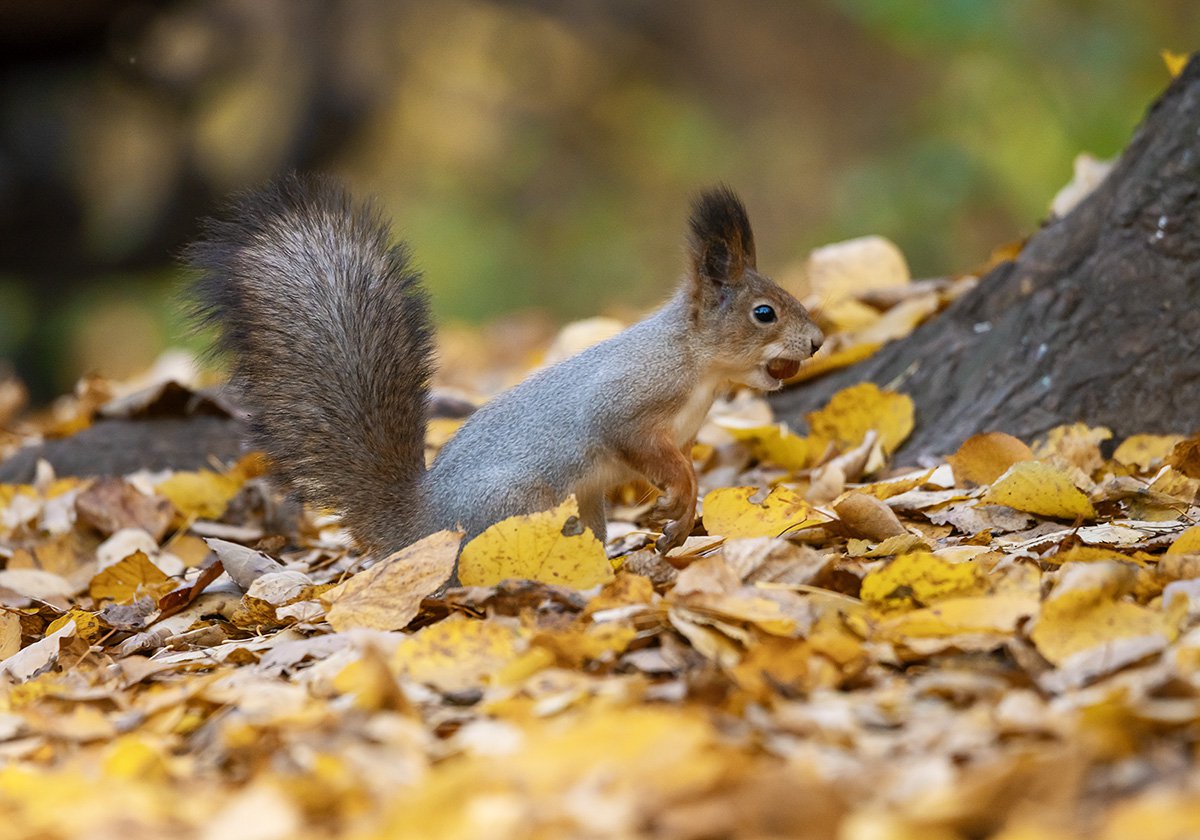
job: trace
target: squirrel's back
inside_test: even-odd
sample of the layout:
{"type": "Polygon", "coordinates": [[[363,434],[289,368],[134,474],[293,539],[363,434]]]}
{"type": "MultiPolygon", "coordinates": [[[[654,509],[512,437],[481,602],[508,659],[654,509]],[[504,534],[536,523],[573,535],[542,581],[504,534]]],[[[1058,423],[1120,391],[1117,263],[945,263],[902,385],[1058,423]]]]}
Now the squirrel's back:
{"type": "Polygon", "coordinates": [[[235,198],[221,217],[206,222],[203,238],[189,248],[185,258],[202,272],[192,288],[196,320],[219,328],[218,348],[233,359],[232,377],[250,414],[253,443],[270,457],[279,476],[311,502],[341,510],[346,524],[360,542],[375,549],[397,548],[423,535],[426,518],[418,486],[424,473],[424,444],[433,336],[426,295],[404,245],[392,245],[389,225],[371,205],[355,202],[339,184],[329,178],[285,176],[264,189],[235,198]]]}

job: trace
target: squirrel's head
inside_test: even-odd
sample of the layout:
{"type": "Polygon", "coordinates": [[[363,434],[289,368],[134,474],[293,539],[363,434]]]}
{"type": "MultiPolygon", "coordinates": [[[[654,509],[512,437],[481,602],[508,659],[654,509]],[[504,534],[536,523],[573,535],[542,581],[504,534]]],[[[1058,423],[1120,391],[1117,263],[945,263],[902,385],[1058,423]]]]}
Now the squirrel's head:
{"type": "Polygon", "coordinates": [[[744,205],[728,187],[720,186],[702,193],[693,205],[690,219],[688,289],[696,329],[709,338],[708,347],[716,367],[726,372],[731,381],[759,389],[774,390],[798,371],[801,361],[810,357],[820,347],[824,337],[803,305],[773,281],[757,272],[754,240],[744,205]]]}

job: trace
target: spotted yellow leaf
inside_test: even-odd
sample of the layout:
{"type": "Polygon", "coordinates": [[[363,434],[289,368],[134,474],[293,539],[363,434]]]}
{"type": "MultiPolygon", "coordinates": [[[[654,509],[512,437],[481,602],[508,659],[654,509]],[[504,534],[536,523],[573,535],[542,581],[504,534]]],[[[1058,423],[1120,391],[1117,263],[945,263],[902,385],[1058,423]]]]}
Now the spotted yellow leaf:
{"type": "Polygon", "coordinates": [[[1070,520],[1095,518],[1095,511],[1087,496],[1076,487],[1067,473],[1054,465],[1039,461],[1027,461],[1015,464],[993,484],[983,498],[983,503],[1003,505],[1028,513],[1050,517],[1070,520]]]}
{"type": "Polygon", "coordinates": [[[983,575],[979,566],[971,562],[953,563],[929,552],[920,551],[898,556],[882,568],[871,572],[863,579],[860,596],[865,603],[878,608],[888,610],[928,604],[954,596],[964,596],[976,593],[982,587],[983,575]]]}
{"type": "Polygon", "coordinates": [[[910,397],[896,392],[882,390],[872,383],[861,383],[845,389],[834,395],[825,407],[808,415],[808,419],[813,435],[835,441],[845,450],[861,444],[869,430],[875,429],[879,434],[880,444],[887,453],[894,452],[912,431],[914,424],[914,407],[910,397]]]}
{"type": "Polygon", "coordinates": [[[105,629],[94,614],[78,609],[72,609],[60,616],[49,624],[44,632],[47,636],[61,628],[71,621],[75,622],[76,632],[79,637],[90,643],[97,641],[105,629]]]}
{"type": "Polygon", "coordinates": [[[533,514],[511,517],[491,526],[464,546],[459,562],[459,578],[467,586],[493,586],[506,579],[519,578],[583,589],[612,580],[613,571],[600,541],[580,523],[578,505],[573,496],[554,509],[533,514]]]}
{"type": "Polygon", "coordinates": [[[815,510],[795,491],[783,486],[775,487],[760,503],[751,500],[760,490],[750,487],[718,488],[704,497],[702,519],[706,530],[711,534],[729,537],[775,537],[793,531],[825,523],[830,519],[815,510]]]}
{"type": "Polygon", "coordinates": [[[528,648],[528,633],[512,624],[493,620],[483,621],[453,616],[447,619],[426,627],[406,638],[396,650],[391,660],[392,668],[414,681],[431,684],[442,690],[451,691],[472,687],[494,675],[528,648]]]}

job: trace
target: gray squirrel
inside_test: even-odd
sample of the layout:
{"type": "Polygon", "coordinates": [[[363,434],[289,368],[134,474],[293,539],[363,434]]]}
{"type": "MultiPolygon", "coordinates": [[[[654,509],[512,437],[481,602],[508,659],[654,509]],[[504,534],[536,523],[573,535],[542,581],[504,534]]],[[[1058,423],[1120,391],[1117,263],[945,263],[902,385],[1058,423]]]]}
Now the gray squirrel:
{"type": "Polygon", "coordinates": [[[575,494],[583,524],[603,541],[606,533],[606,493],[639,474],[664,491],[653,516],[664,524],[656,547],[663,553],[683,543],[695,524],[698,484],[688,449],[718,392],[731,385],[777,390],[822,343],[822,334],[798,300],[757,271],[752,231],[742,202],[724,185],[702,193],[692,206],[686,273],[673,297],[646,319],[560,363],[538,371],[475,411],[426,469],[423,452],[435,336],[426,294],[405,245],[393,243],[389,224],[371,204],[357,202],[331,177],[286,175],[262,189],[235,197],[221,217],[206,221],[203,235],[184,254],[199,273],[192,290],[196,321],[218,327],[217,349],[232,356],[232,380],[250,414],[252,443],[267,454],[280,480],[309,502],[336,509],[359,545],[371,552],[392,552],[440,529],[460,528],[470,538],[505,517],[548,509],[575,494]]]}

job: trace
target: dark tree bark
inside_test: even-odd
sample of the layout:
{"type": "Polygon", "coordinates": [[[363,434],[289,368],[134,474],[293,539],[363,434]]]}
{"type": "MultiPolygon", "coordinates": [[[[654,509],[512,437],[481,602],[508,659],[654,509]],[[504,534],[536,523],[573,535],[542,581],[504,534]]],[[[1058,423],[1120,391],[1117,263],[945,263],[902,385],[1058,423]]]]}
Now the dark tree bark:
{"type": "Polygon", "coordinates": [[[1134,433],[1187,433],[1200,426],[1200,56],[1195,56],[1150,110],[1106,181],[1064,218],[1050,222],[1031,238],[1016,260],[996,267],[977,286],[909,336],[887,346],[863,362],[774,397],[776,413],[802,430],[804,413],[822,405],[836,391],[863,380],[888,385],[913,397],[917,414],[916,429],[897,455],[905,464],[952,452],[970,434],[1001,430],[1028,440],[1059,424],[1077,421],[1110,427],[1118,438],[1134,433]]]}

